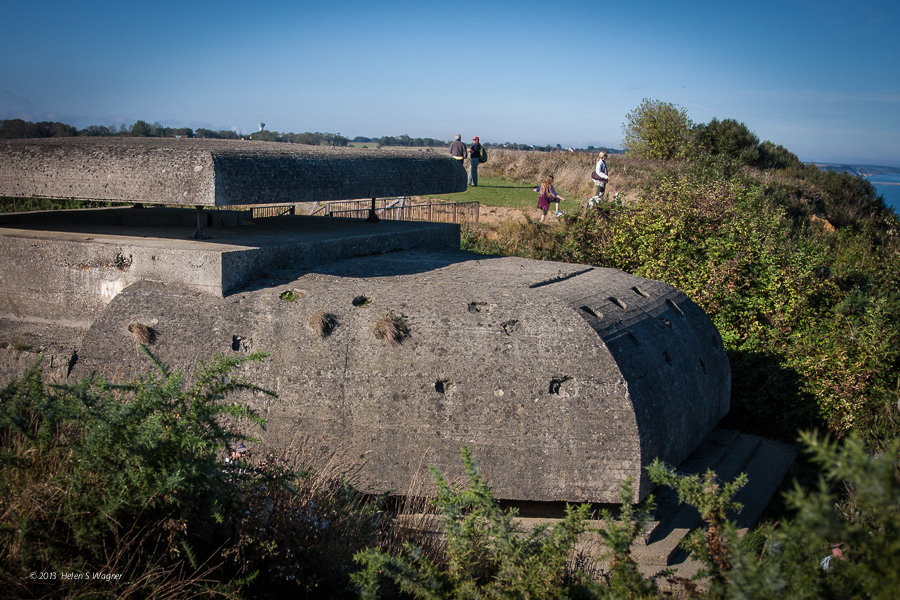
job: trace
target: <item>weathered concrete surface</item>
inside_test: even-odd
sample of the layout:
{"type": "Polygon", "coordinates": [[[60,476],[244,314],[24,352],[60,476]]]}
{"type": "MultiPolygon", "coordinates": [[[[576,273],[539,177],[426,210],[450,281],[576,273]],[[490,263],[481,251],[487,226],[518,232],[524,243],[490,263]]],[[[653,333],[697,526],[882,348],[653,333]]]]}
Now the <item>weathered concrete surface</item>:
{"type": "Polygon", "coordinates": [[[356,258],[305,271],[283,271],[273,275],[281,278],[223,298],[193,290],[182,284],[135,283],[119,293],[93,322],[78,349],[71,376],[76,378],[94,369],[123,376],[150,369],[127,326],[135,321],[150,325],[157,335],[152,350],[169,365],[188,366],[213,353],[273,352],[267,362],[247,370],[252,379],[278,392],[277,400],[243,397],[270,421],[264,439],[267,445],[285,445],[295,436],[313,434],[350,449],[366,460],[359,484],[371,492],[403,491],[428,464],[457,473],[461,445],[468,445],[491,478],[497,497],[512,500],[618,502],[618,486],[629,476],[638,484],[640,499],[651,490],[642,467],[657,457],[677,465],[702,441],[728,410],[730,389],[729,362],[713,324],[685,295],[663,283],[641,279],[615,270],[513,258],[488,258],[457,251],[427,249],[356,258]],[[394,347],[375,337],[375,322],[389,312],[404,318],[411,334],[394,347]],[[333,313],[339,326],[325,339],[313,334],[307,322],[318,309],[333,313]],[[288,289],[300,296],[291,302],[279,298],[288,289]]]}
{"type": "Polygon", "coordinates": [[[385,149],[327,148],[272,142],[229,140],[148,138],[92,138],[78,137],[31,140],[0,140],[0,196],[133,202],[151,204],[218,206],[306,202],[459,192],[466,190],[466,175],[461,166],[448,155],[436,152],[385,149]]]}
{"type": "Polygon", "coordinates": [[[201,241],[188,239],[196,224],[194,210],[154,207],[141,209],[119,208],[56,212],[0,214],[0,318],[24,314],[30,318],[87,327],[112,298],[133,283],[144,280],[181,285],[220,297],[235,292],[273,269],[310,266],[351,257],[418,247],[448,248],[459,247],[459,226],[435,223],[384,221],[374,224],[355,220],[323,217],[291,216],[248,221],[246,211],[207,211],[212,239],[201,241]]]}

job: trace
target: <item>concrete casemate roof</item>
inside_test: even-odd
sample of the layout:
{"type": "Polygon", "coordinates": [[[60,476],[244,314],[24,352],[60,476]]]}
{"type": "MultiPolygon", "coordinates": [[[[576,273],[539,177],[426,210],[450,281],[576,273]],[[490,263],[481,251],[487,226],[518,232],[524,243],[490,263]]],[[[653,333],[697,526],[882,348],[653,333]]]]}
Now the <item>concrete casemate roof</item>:
{"type": "Polygon", "coordinates": [[[443,151],[321,147],[275,142],[199,139],[75,137],[19,140],[0,140],[0,196],[38,198],[114,201],[169,205],[216,206],[290,203],[461,192],[466,190],[466,175],[459,163],[443,151]]]}

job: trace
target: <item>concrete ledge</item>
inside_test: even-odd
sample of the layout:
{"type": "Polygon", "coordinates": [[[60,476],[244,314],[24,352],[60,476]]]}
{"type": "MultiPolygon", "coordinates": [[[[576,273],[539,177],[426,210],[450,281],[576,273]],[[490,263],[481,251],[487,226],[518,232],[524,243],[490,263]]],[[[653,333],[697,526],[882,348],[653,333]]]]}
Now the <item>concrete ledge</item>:
{"type": "Polygon", "coordinates": [[[146,138],[76,138],[0,140],[0,196],[132,202],[151,204],[216,206],[289,203],[461,192],[466,190],[466,173],[459,163],[443,152],[382,149],[328,148],[283,143],[232,140],[146,138]]]}
{"type": "MultiPolygon", "coordinates": [[[[179,285],[220,298],[236,292],[268,272],[289,268],[305,268],[343,259],[414,248],[459,248],[459,225],[389,221],[374,223],[341,218],[297,216],[278,217],[207,229],[211,239],[200,241],[189,239],[196,217],[191,209],[148,209],[117,208],[0,216],[0,317],[48,319],[87,323],[122,290],[140,280],[179,285]]],[[[219,221],[237,223],[242,212],[210,211],[219,221]]]]}

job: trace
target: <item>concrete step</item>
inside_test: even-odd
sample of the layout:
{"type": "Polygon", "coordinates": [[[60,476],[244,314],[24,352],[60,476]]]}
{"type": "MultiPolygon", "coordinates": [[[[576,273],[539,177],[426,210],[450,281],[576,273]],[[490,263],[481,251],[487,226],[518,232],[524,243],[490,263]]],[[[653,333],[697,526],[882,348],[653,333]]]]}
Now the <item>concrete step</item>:
{"type": "MultiPolygon", "coordinates": [[[[680,473],[701,475],[709,469],[713,470],[720,481],[730,481],[743,472],[748,474],[749,482],[734,498],[745,506],[738,515],[729,515],[745,530],[757,520],[777,490],[796,456],[795,451],[789,446],[758,437],[733,431],[716,429],[678,469],[680,473]]],[[[662,488],[657,495],[656,519],[649,525],[647,535],[636,543],[632,551],[635,560],[642,566],[663,568],[685,560],[686,556],[678,545],[693,530],[701,526],[702,522],[697,509],[678,503],[677,496],[670,488],[662,488]]]]}
{"type": "Polygon", "coordinates": [[[749,479],[748,484],[736,495],[735,499],[744,506],[738,515],[729,515],[736,523],[742,535],[756,523],[780,487],[797,456],[797,450],[790,445],[762,438],[760,446],[744,469],[749,479]]]}

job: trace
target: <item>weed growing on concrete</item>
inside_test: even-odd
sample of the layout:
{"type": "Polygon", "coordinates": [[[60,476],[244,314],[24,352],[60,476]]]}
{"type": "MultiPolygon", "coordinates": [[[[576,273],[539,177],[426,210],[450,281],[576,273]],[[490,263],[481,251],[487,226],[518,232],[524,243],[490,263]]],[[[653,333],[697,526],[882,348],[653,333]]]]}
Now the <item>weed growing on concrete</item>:
{"type": "Polygon", "coordinates": [[[140,345],[148,345],[155,341],[155,332],[151,327],[139,322],[132,322],[127,329],[134,335],[136,342],[140,345]]]}
{"type": "Polygon", "coordinates": [[[338,324],[337,317],[329,312],[321,309],[312,314],[308,322],[308,326],[315,336],[320,338],[324,338],[331,334],[338,324]]]}
{"type": "Polygon", "coordinates": [[[288,302],[292,302],[296,300],[301,297],[302,293],[294,290],[286,290],[279,295],[279,298],[283,300],[288,302]]]}
{"type": "Polygon", "coordinates": [[[400,344],[404,338],[409,335],[409,329],[404,316],[396,315],[392,310],[382,316],[375,324],[374,329],[374,334],[377,339],[386,341],[388,345],[395,346],[400,344]]]}

